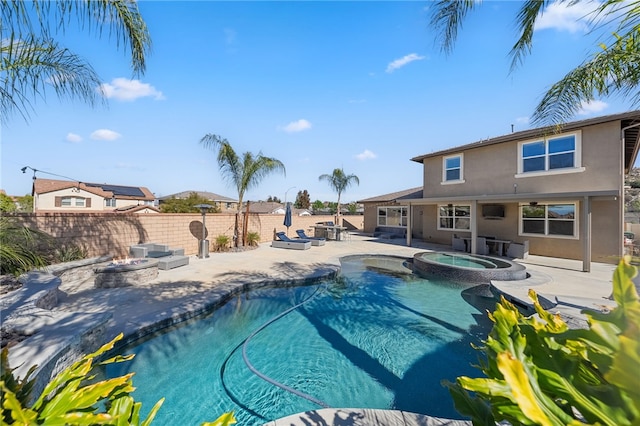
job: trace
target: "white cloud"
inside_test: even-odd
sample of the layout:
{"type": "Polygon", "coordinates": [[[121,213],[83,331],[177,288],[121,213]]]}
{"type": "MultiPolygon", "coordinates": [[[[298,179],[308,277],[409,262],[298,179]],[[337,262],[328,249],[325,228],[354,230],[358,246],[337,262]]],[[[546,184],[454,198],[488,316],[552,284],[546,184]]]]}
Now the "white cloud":
{"type": "Polygon", "coordinates": [[[224,31],[225,37],[225,41],[227,45],[231,45],[235,44],[237,34],[235,30],[230,28],[226,28],[222,31],[224,31]]]}
{"type": "Polygon", "coordinates": [[[588,115],[600,112],[607,108],[608,104],[605,102],[597,100],[594,101],[582,102],[580,110],[577,113],[577,115],[588,115]]]}
{"type": "Polygon", "coordinates": [[[143,83],[139,80],[132,80],[124,78],[114,78],[109,85],[109,83],[104,83],[100,86],[102,90],[103,94],[106,98],[114,98],[123,101],[133,101],[139,98],[146,97],[151,97],[157,100],[164,100],[165,98],[163,94],[148,83],[143,83]]]}
{"type": "Polygon", "coordinates": [[[355,158],[361,161],[364,161],[373,159],[377,158],[377,155],[371,151],[367,149],[366,149],[361,153],[356,155],[355,158]]]}
{"type": "Polygon", "coordinates": [[[556,1],[548,6],[540,15],[536,21],[534,30],[551,29],[555,29],[561,31],[567,31],[571,33],[584,32],[588,31],[588,25],[589,15],[593,12],[598,5],[598,2],[578,2],[572,5],[568,2],[561,2],[556,1]]]}
{"type": "Polygon", "coordinates": [[[288,133],[292,133],[299,132],[310,129],[312,125],[308,120],[304,119],[300,119],[292,122],[283,127],[278,128],[288,133]]]}
{"type": "Polygon", "coordinates": [[[114,131],[106,129],[99,129],[91,133],[90,137],[94,140],[100,140],[111,141],[119,139],[122,135],[114,131]]]}
{"type": "Polygon", "coordinates": [[[68,133],[66,137],[67,142],[78,143],[83,141],[83,139],[81,136],[74,133],[68,133]]]}
{"type": "Polygon", "coordinates": [[[410,54],[405,56],[399,59],[397,59],[388,64],[386,71],[387,73],[391,73],[396,70],[412,62],[417,60],[421,60],[425,58],[424,56],[421,56],[415,53],[410,54]]]}

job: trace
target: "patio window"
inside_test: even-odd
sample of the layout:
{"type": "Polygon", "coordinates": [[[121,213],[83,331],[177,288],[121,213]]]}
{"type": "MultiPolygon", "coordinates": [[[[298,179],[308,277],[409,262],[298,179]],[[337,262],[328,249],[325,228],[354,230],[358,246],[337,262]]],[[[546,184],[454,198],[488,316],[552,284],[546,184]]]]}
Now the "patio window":
{"type": "Polygon", "coordinates": [[[545,138],[539,140],[521,143],[519,151],[519,173],[524,174],[574,171],[581,168],[580,159],[580,133],[574,133],[545,138]]]}
{"type": "Polygon", "coordinates": [[[457,230],[466,231],[470,229],[471,209],[471,205],[457,205],[450,204],[446,205],[438,205],[438,230],[457,230]]]}
{"type": "Polygon", "coordinates": [[[378,207],[378,218],[377,222],[378,226],[388,226],[407,227],[407,207],[395,206],[393,207],[378,207]]]}
{"type": "Polygon", "coordinates": [[[443,158],[443,172],[442,183],[457,183],[464,182],[463,177],[463,157],[461,153],[457,155],[449,156],[443,158]]]}
{"type": "Polygon", "coordinates": [[[525,205],[521,205],[520,231],[520,235],[538,235],[554,237],[568,237],[577,238],[576,204],[572,203],[558,203],[556,204],[541,205],[535,204],[525,205]]]}

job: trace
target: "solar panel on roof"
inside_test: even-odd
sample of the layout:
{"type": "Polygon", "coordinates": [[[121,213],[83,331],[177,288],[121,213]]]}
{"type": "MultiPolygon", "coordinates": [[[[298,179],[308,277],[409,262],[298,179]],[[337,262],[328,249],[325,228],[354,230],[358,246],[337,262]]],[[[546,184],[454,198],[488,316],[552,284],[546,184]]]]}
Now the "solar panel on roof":
{"type": "Polygon", "coordinates": [[[85,183],[89,186],[100,187],[102,190],[111,192],[115,195],[135,197],[145,197],[144,192],[140,188],[136,187],[123,186],[115,185],[99,184],[85,183]]]}

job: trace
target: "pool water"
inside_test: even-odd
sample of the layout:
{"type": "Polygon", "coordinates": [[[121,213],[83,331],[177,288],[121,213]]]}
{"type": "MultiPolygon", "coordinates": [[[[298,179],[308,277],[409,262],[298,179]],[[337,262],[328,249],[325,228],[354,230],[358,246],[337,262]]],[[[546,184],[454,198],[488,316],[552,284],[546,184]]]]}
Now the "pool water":
{"type": "Polygon", "coordinates": [[[162,397],[166,399],[153,425],[194,425],[213,420],[226,411],[234,411],[239,425],[258,425],[299,412],[323,408],[316,404],[271,384],[252,373],[243,360],[243,341],[255,330],[294,305],[303,304],[259,331],[246,345],[246,356],[255,369],[274,380],[313,397],[331,407],[396,409],[455,419],[462,418],[454,409],[449,392],[440,382],[444,379],[452,381],[459,375],[478,376],[478,353],[469,346],[486,337],[491,327],[485,311],[494,309],[496,303],[486,287],[425,278],[412,274],[404,258],[362,256],[343,259],[341,276],[335,280],[309,286],[260,289],[243,294],[207,316],[125,349],[121,353],[136,353],[131,362],[107,366],[105,373],[109,378],[134,371],[135,399],[142,402],[144,414],[162,397]]]}

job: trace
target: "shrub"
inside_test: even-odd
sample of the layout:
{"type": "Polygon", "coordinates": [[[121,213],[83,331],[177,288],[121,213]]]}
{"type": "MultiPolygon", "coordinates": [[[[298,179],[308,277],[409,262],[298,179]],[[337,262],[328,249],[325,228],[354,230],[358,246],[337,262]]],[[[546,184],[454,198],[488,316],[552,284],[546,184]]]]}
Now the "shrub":
{"type": "Polygon", "coordinates": [[[227,251],[229,247],[230,239],[227,235],[220,235],[216,237],[215,242],[214,250],[217,252],[222,252],[227,251]]]}
{"type": "Polygon", "coordinates": [[[479,367],[488,378],[457,377],[455,384],[446,382],[457,409],[461,414],[471,417],[474,425],[492,425],[504,421],[520,425],[563,425],[568,424],[637,425],[640,421],[640,388],[637,377],[640,366],[640,302],[632,279],[638,272],[626,256],[614,272],[613,296],[618,307],[607,313],[585,310],[589,325],[589,329],[570,329],[560,317],[543,310],[534,291],[529,292],[539,318],[523,316],[514,305],[502,298],[494,312],[489,316],[495,325],[480,350],[485,357],[479,367]]]}
{"type": "Polygon", "coordinates": [[[5,217],[0,217],[0,274],[11,274],[16,276],[33,269],[43,267],[47,265],[46,259],[38,252],[38,246],[49,240],[47,235],[39,231],[28,228],[17,224],[13,219],[5,217]]]}
{"type": "MultiPolygon", "coordinates": [[[[121,334],[112,341],[104,345],[97,351],[84,357],[57,375],[45,388],[40,396],[31,407],[27,407],[33,382],[27,379],[36,367],[31,368],[23,381],[17,381],[14,377],[7,361],[7,349],[2,350],[2,372],[0,386],[3,414],[3,424],[52,424],[61,425],[98,424],[121,425],[147,425],[151,423],[165,399],[158,400],[145,420],[140,419],[141,402],[136,402],[130,394],[135,390],[132,384],[133,373],[120,377],[99,381],[94,381],[93,367],[95,359],[111,349],[118,340],[122,338],[121,334]]],[[[232,412],[224,414],[213,422],[203,423],[203,426],[225,426],[236,422],[232,412]]],[[[134,355],[113,357],[100,363],[105,364],[129,361],[134,355]]]]}
{"type": "Polygon", "coordinates": [[[248,232],[247,234],[246,241],[247,245],[252,246],[257,246],[260,240],[260,236],[259,233],[255,232],[248,232]]]}
{"type": "Polygon", "coordinates": [[[85,249],[74,244],[66,244],[55,249],[53,255],[53,263],[57,263],[68,262],[76,260],[86,259],[88,255],[85,249]]]}

